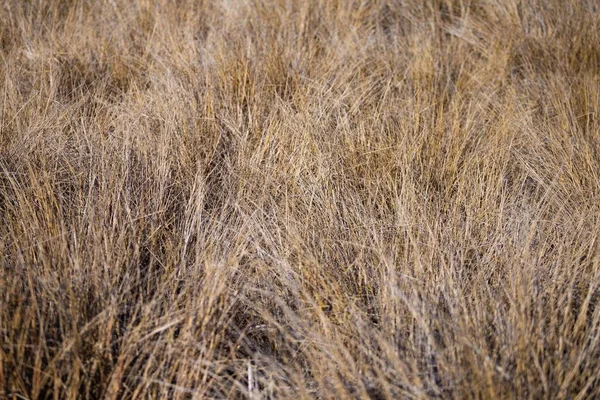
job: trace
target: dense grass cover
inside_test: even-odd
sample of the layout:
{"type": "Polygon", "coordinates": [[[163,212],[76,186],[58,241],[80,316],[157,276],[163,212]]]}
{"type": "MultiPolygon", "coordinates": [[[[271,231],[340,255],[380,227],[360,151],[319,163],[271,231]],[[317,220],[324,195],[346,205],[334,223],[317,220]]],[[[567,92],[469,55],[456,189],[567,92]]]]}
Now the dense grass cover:
{"type": "Polygon", "coordinates": [[[404,1],[278,0],[0,0],[0,398],[88,398],[413,399],[524,398],[589,399],[600,397],[600,6],[596,0],[408,0],[404,1]]]}

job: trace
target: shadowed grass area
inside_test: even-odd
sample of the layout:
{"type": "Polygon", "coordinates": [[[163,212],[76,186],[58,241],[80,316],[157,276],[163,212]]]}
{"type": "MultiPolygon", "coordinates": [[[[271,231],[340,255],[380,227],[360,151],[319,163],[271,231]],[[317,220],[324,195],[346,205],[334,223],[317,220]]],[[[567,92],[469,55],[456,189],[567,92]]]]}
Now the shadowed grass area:
{"type": "Polygon", "coordinates": [[[0,398],[65,398],[434,399],[592,399],[600,396],[600,5],[594,0],[428,0],[424,1],[144,0],[0,0],[0,398]]]}

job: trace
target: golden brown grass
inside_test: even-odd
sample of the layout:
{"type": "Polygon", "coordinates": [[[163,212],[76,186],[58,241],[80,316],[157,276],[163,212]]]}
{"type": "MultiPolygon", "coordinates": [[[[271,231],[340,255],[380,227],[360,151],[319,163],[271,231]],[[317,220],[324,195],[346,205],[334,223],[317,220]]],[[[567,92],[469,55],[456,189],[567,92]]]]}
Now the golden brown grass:
{"type": "Polygon", "coordinates": [[[600,398],[600,5],[594,0],[408,0],[404,1],[180,0],[0,0],[0,398],[180,398],[322,399],[531,398],[582,399],[600,398]]]}

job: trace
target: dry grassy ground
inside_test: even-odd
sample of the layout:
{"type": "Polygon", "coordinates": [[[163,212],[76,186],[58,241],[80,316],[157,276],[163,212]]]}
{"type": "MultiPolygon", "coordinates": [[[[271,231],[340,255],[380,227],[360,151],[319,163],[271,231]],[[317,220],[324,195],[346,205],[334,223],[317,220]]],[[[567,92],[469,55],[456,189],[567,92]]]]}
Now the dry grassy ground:
{"type": "Polygon", "coordinates": [[[405,399],[529,398],[588,399],[600,397],[600,4],[594,0],[408,0],[404,1],[266,0],[0,0],[0,398],[95,398],[405,399]]]}

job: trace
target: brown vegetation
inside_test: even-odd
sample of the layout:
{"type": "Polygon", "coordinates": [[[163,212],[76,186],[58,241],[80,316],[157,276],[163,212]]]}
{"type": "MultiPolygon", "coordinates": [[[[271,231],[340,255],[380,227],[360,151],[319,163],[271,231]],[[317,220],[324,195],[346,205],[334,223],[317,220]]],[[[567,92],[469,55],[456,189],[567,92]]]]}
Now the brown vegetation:
{"type": "Polygon", "coordinates": [[[404,1],[280,0],[0,0],[0,398],[25,398],[335,398],[412,399],[439,398],[536,398],[583,399],[600,397],[600,7],[596,0],[408,0],[404,1]]]}

